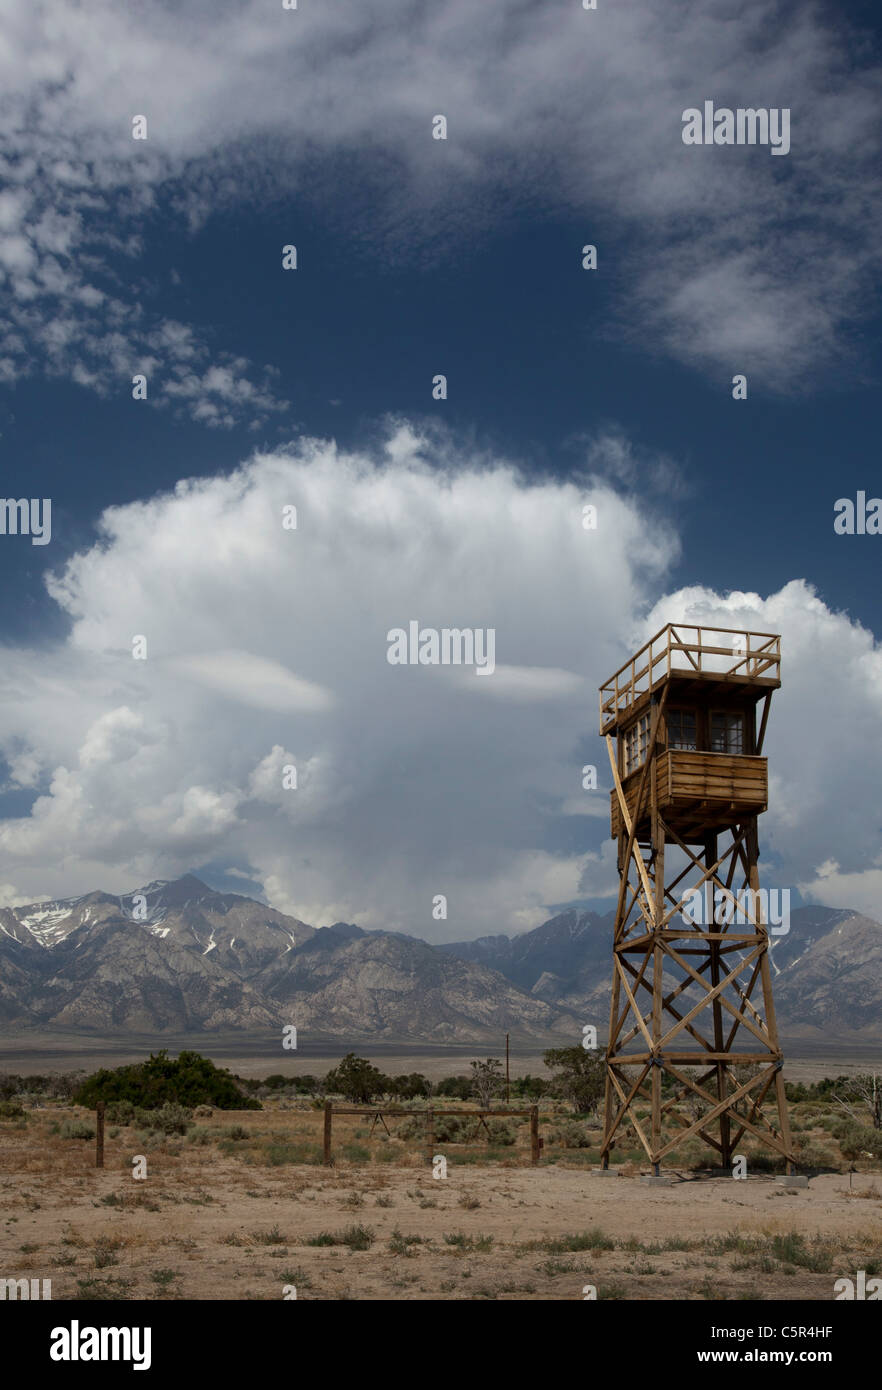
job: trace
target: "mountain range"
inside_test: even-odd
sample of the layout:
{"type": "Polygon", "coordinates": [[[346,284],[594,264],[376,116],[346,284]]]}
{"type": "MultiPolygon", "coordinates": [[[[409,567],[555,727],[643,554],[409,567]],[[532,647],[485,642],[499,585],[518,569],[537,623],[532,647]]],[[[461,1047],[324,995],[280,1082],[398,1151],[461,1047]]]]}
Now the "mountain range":
{"type": "Polygon", "coordinates": [[[29,1025],[107,1033],[279,1032],[284,1024],[295,1024],[300,1038],[353,1040],[415,1040],[434,1044],[498,1039],[509,1029],[515,1038],[553,1042],[563,1036],[573,1037],[577,1021],[559,1008],[529,994],[485,966],[441,951],[418,938],[341,923],[318,929],[239,894],[215,892],[192,874],[175,881],[159,881],[120,898],[98,891],[76,898],[0,910],[0,1027],[29,1025]]]}
{"type": "MultiPolygon", "coordinates": [[[[789,933],[771,939],[770,954],[776,1015],[782,1036],[832,1042],[843,1040],[873,1042],[882,1039],[882,924],[847,909],[806,906],[791,910],[789,933]]],[[[445,944],[437,949],[496,970],[533,997],[578,1014],[583,1021],[602,1021],[600,1031],[605,1034],[610,996],[610,960],[614,913],[601,915],[588,911],[569,910],[556,916],[534,930],[517,937],[495,936],[445,944]]]]}
{"type": "MultiPolygon", "coordinates": [[[[500,935],[433,946],[419,938],[342,923],[317,929],[249,897],[214,891],[192,874],[117,897],[98,891],[80,897],[0,910],[0,1028],[7,1032],[29,1027],[102,1034],[278,1033],[284,1024],[296,1024],[299,1036],[319,1041],[451,1043],[495,1042],[508,1030],[515,1043],[553,1046],[578,1040],[584,1022],[594,1022],[604,1035],[609,1007],[612,915],[570,909],[517,938],[500,935]]],[[[882,925],[846,909],[807,907],[793,910],[789,935],[774,938],[771,951],[776,1008],[783,1037],[874,1042],[882,1038],[882,925]]]]}

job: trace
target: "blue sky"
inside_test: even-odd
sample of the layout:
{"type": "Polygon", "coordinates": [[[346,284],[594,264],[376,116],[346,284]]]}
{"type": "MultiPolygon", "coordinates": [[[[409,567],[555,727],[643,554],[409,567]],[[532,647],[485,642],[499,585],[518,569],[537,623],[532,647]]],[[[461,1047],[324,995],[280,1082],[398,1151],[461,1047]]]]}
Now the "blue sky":
{"type": "Polygon", "coordinates": [[[614,880],[600,811],[575,805],[566,779],[603,752],[595,736],[596,684],[656,627],[689,617],[784,631],[786,706],[769,744],[779,801],[765,818],[773,872],[803,898],[873,908],[882,882],[873,743],[880,703],[878,537],[834,535],[833,502],[878,486],[880,26],[871,6],[746,4],[736,26],[727,4],[639,3],[584,12],[571,0],[477,8],[464,2],[282,7],[189,3],[126,14],[95,0],[55,23],[50,4],[15,5],[0,73],[7,84],[0,245],[6,330],[0,348],[0,432],[6,497],[52,497],[52,544],[0,537],[5,667],[0,883],[9,902],[103,886],[116,891],[205,864],[236,869],[279,906],[315,922],[344,918],[430,936],[440,928],[420,915],[433,881],[455,882],[449,938],[533,925],[562,901],[608,906],[614,880]],[[472,716],[471,700],[414,689],[392,706],[376,668],[386,628],[435,611],[439,622],[496,624],[511,672],[544,671],[542,693],[513,676],[498,717],[472,716]],[[684,146],[680,112],[711,97],[720,105],[792,108],[792,150],[684,146]],[[579,500],[600,498],[610,525],[588,561],[559,539],[579,500]],[[306,501],[296,557],[277,558],[262,518],[294,493],[306,501]],[[324,692],[324,714],[304,706],[293,683],[269,703],[256,688],[262,661],[324,692]],[[277,749],[312,770],[296,810],[276,797],[277,749]],[[805,756],[828,709],[850,728],[844,749],[805,756]],[[150,627],[151,657],[133,674],[130,637],[150,627]],[[148,401],[132,401],[131,377],[146,372],[148,401]],[[284,244],[297,244],[298,270],[280,269],[284,244]],[[747,374],[748,400],[732,400],[732,375],[747,374]],[[598,270],[581,269],[583,244],[598,246],[598,270]],[[435,113],[448,115],[448,140],[430,138],[435,113]],[[431,400],[434,374],[448,376],[448,400],[431,400]],[[144,112],[149,138],[131,140],[132,115],[144,112]],[[281,600],[290,562],[290,623],[281,600]]]}
{"type": "Polygon", "coordinates": [[[4,578],[17,598],[5,614],[11,630],[30,628],[35,603],[51,626],[53,606],[40,589],[39,570],[89,540],[100,510],[173,486],[179,477],[231,469],[258,443],[269,446],[302,432],[352,443],[375,431],[385,413],[437,419],[520,462],[531,472],[567,478],[583,464],[585,435],[599,428],[625,432],[639,456],[667,455],[677,466],[676,494],[655,499],[677,519],[685,553],[671,575],[679,582],[771,590],[796,574],[809,578],[825,601],[871,626],[879,624],[878,560],[871,537],[856,538],[847,551],[832,529],[832,501],[873,487],[880,320],[861,323],[862,350],[855,375],[786,394],[764,390],[762,379],[750,378],[748,402],[731,400],[731,375],[699,372],[652,355],[651,345],[609,341],[615,315],[618,242],[592,225],[602,259],[595,275],[580,269],[585,217],[538,216],[523,228],[488,229],[480,244],[465,244],[438,264],[393,266],[363,251],[353,256],[348,239],[314,212],[307,216],[292,202],[273,212],[271,229],[258,217],[221,213],[196,235],[159,233],[144,258],[143,275],[155,284],[155,311],[209,327],[217,346],[278,367],[277,393],[291,404],[254,436],[246,423],[226,431],[209,430],[132,402],[127,380],[112,381],[109,399],[67,382],[52,383],[52,420],[46,420],[46,381],[23,381],[2,393],[7,495],[29,495],[35,479],[56,507],[56,544],[49,549],[7,545],[0,552],[4,578]],[[285,276],[278,268],[280,237],[296,236],[302,269],[285,276]],[[442,369],[448,375],[448,400],[432,402],[431,378],[442,369]]]}

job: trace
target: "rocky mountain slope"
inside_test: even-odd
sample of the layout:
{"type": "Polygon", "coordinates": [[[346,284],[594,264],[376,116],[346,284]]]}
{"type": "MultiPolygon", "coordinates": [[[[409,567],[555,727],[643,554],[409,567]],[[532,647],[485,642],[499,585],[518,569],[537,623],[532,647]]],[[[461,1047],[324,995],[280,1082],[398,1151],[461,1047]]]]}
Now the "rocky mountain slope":
{"type": "MultiPolygon", "coordinates": [[[[276,1033],[287,1023],[318,1040],[444,1043],[494,1041],[508,1030],[514,1040],[550,1046],[577,1039],[585,1022],[605,1033],[609,1006],[612,916],[571,909],[515,939],[502,935],[435,947],[402,933],[366,932],[348,923],[317,929],[242,895],[215,892],[191,875],[172,882],[157,882],[119,898],[98,891],[73,899],[0,910],[0,1027],[9,1029],[28,1025],[99,1033],[182,1034],[202,1031],[276,1033]]],[[[783,1037],[882,1042],[882,925],[847,910],[807,907],[792,911],[790,933],[773,939],[772,958],[776,1007],[783,1037]]]]}
{"type": "Polygon", "coordinates": [[[599,915],[590,911],[571,910],[558,915],[535,929],[518,937],[496,936],[480,938],[474,941],[441,945],[440,950],[466,960],[478,961],[499,972],[536,998],[576,1011],[585,1022],[594,1020],[598,1005],[608,1011],[612,932],[614,913],[599,915]]]}
{"type": "MultiPolygon", "coordinates": [[[[803,907],[792,910],[790,933],[772,939],[771,956],[776,1014],[784,1036],[882,1041],[882,924],[845,909],[803,907]]],[[[566,911],[520,937],[492,936],[473,941],[446,944],[439,949],[466,960],[481,961],[536,997],[577,1014],[585,1022],[595,1023],[604,1033],[608,1022],[613,914],[602,916],[590,912],[566,911]]]]}
{"type": "Polygon", "coordinates": [[[438,1043],[498,1039],[507,1029],[516,1037],[553,1043],[574,1033],[575,1021],[559,1008],[525,993],[492,969],[441,952],[418,939],[384,932],[367,933],[346,923],[318,930],[243,896],[214,892],[197,878],[190,876],[171,882],[158,882],[119,898],[98,891],[80,898],[0,910],[0,1026],[40,1025],[85,1031],[172,1034],[201,1031],[278,1031],[289,1022],[316,1038],[415,1040],[438,1043]]]}

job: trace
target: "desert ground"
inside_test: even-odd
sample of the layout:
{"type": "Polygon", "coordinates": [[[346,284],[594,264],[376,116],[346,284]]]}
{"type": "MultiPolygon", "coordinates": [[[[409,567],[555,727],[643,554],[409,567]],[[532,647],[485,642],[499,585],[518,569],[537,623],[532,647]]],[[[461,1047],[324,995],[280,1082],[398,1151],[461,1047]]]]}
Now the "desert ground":
{"type": "MultiPolygon", "coordinates": [[[[746,1180],[707,1177],[685,1165],[669,1171],[674,1184],[657,1189],[641,1183],[639,1154],[622,1151],[616,1177],[598,1176],[596,1151],[557,1145],[553,1119],[543,1123],[545,1145],[540,1166],[530,1167],[526,1124],[517,1124],[517,1142],[507,1148],[439,1142],[435,1148],[448,1159],[447,1177],[436,1179],[417,1136],[399,1137],[394,1119],[388,1135],[359,1117],[334,1117],[334,1167],[321,1166],[322,1113],[305,1102],[256,1111],[203,1113],[186,1135],[160,1135],[108,1123],[104,1169],[95,1169],[94,1113],[63,1105],[32,1108],[22,1120],[0,1123],[0,1276],[52,1280],[52,1299],[276,1299],[365,1300],[583,1299],[588,1285],[603,1299],[833,1299],[836,1277],[882,1274],[882,1163],[864,1159],[815,1176],[800,1190],[757,1171],[746,1180]],[[146,1158],[147,1177],[133,1177],[133,1156],[146,1158]]],[[[801,1126],[815,1152],[830,1136],[808,1117],[801,1126]]]]}

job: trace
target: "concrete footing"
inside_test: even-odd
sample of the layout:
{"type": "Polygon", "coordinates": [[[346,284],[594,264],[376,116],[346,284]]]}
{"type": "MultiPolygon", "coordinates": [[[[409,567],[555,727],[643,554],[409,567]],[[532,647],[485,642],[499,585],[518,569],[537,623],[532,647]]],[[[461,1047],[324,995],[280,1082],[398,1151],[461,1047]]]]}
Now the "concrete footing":
{"type": "Polygon", "coordinates": [[[804,1175],[776,1175],[775,1182],[787,1187],[800,1188],[808,1188],[809,1184],[809,1179],[804,1175]]]}
{"type": "Polygon", "coordinates": [[[618,1177],[618,1170],[611,1167],[609,1168],[596,1168],[591,1171],[596,1175],[602,1177],[609,1178],[618,1177]]]}

